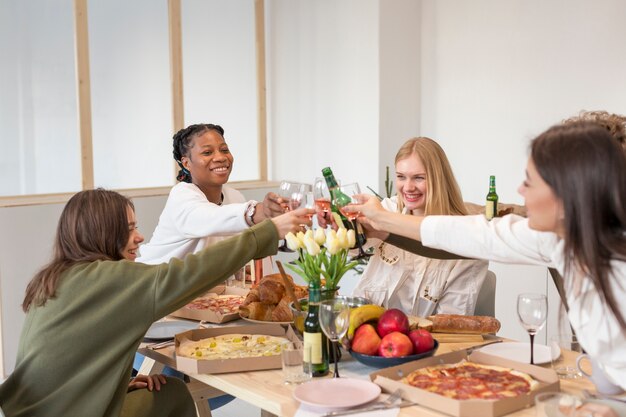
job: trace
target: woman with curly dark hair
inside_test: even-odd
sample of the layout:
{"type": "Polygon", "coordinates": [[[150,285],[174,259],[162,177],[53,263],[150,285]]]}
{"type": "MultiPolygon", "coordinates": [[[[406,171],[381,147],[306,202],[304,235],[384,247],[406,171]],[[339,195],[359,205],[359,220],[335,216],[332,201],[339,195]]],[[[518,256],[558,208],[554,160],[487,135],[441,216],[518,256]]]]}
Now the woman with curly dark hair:
{"type": "Polygon", "coordinates": [[[168,261],[172,258],[181,258],[190,253],[194,253],[211,244],[238,233],[265,219],[282,214],[281,200],[275,193],[268,193],[263,202],[247,201],[240,192],[226,185],[233,168],[234,158],[224,138],[224,130],[221,126],[212,124],[194,124],[178,131],[173,138],[173,156],[180,169],[177,178],[180,182],[172,188],[165,206],[150,242],[142,246],[139,262],[154,264],[168,261]]]}

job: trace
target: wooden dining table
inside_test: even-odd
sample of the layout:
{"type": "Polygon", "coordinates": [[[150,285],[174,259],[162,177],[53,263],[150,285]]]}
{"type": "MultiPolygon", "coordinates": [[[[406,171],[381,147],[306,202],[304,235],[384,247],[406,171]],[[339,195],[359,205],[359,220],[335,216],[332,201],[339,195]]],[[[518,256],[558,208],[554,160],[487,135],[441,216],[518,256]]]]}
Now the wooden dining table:
{"type": "MultiPolygon", "coordinates": [[[[188,374],[191,378],[199,383],[228,394],[247,402],[261,409],[261,417],[275,416],[293,417],[301,404],[292,397],[295,386],[283,384],[282,369],[271,370],[217,374],[188,374]]],[[[175,348],[171,346],[155,350],[144,346],[139,349],[140,353],[153,360],[157,366],[151,372],[159,372],[159,364],[176,369],[175,348]]],[[[365,379],[369,380],[369,376],[375,369],[364,365],[352,359],[349,354],[344,352],[339,368],[341,376],[365,379]]],[[[562,392],[580,395],[583,389],[594,390],[593,384],[585,378],[561,379],[560,384],[562,392]]],[[[399,417],[423,416],[430,417],[439,417],[447,415],[422,405],[417,405],[408,407],[400,408],[399,417]]],[[[476,341],[469,342],[440,342],[436,355],[466,349],[476,345],[476,341]]],[[[513,417],[535,417],[536,412],[533,406],[506,415],[513,417]]],[[[565,363],[574,366],[579,353],[570,351],[562,351],[565,363]]],[[[552,364],[548,363],[540,366],[549,368],[552,364]]]]}

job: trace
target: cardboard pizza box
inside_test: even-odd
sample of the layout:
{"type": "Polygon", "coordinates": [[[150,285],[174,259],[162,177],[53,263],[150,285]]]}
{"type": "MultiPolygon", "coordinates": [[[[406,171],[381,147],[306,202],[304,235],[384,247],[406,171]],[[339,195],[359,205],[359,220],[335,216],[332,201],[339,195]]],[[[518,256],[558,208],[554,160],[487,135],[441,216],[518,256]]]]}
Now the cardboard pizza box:
{"type": "Polygon", "coordinates": [[[302,343],[290,326],[284,327],[278,324],[252,324],[239,326],[219,327],[204,329],[194,329],[175,335],[176,369],[185,373],[193,373],[200,374],[204,373],[211,374],[247,371],[274,369],[280,369],[282,365],[280,354],[276,355],[260,357],[229,359],[207,360],[184,357],[177,354],[181,342],[186,339],[194,341],[226,334],[234,334],[267,335],[283,337],[297,344],[302,343]]]}
{"type": "Polygon", "coordinates": [[[532,405],[537,394],[550,391],[559,391],[560,387],[558,376],[553,370],[537,366],[509,360],[477,351],[468,356],[465,350],[427,358],[380,370],[369,375],[371,380],[387,391],[392,392],[399,388],[403,391],[402,397],[424,407],[430,408],[456,417],[498,417],[532,405]],[[400,381],[405,376],[417,369],[437,365],[458,363],[464,359],[481,364],[505,367],[527,373],[539,382],[539,387],[531,392],[517,397],[498,400],[458,400],[449,398],[411,386],[400,381]]]}
{"type": "MultiPolygon", "coordinates": [[[[220,324],[239,319],[240,318],[238,310],[232,313],[224,314],[207,309],[195,309],[184,306],[170,314],[173,316],[189,319],[209,322],[210,323],[220,324]]],[[[219,295],[210,290],[209,293],[205,294],[203,297],[214,295],[219,297],[223,296],[234,295],[245,296],[249,292],[249,288],[227,287],[223,287],[219,295]]]]}

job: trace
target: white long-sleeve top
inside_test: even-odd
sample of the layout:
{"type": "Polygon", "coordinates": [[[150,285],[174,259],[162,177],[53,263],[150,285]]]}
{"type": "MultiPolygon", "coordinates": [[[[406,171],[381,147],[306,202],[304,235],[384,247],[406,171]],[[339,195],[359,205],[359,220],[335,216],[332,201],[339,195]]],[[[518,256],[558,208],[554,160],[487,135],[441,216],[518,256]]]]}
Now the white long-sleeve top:
{"type": "MultiPolygon", "coordinates": [[[[357,296],[364,296],[369,288],[387,287],[388,307],[400,309],[408,314],[418,315],[430,304],[424,295],[439,299],[432,314],[454,314],[471,315],[474,311],[478,294],[487,274],[488,262],[475,260],[438,260],[417,255],[385,243],[377,239],[369,239],[366,245],[375,247],[375,251],[353,293],[357,296]]],[[[397,197],[382,200],[383,208],[397,213],[397,197]]],[[[383,300],[371,300],[378,303],[383,300]]],[[[403,214],[408,214],[406,207],[403,214]]]]}
{"type": "Polygon", "coordinates": [[[210,202],[205,195],[195,184],[180,182],[172,188],[156,228],[149,243],[142,245],[140,249],[140,256],[136,261],[148,264],[156,264],[167,262],[172,258],[181,258],[190,253],[195,253],[212,244],[245,230],[249,227],[245,220],[245,213],[249,203],[240,192],[227,186],[222,187],[223,201],[221,206],[210,202]]]}
{"type": "MultiPolygon", "coordinates": [[[[621,329],[619,323],[601,299],[591,280],[571,265],[569,274],[565,276],[564,242],[556,234],[548,232],[540,232],[530,229],[527,219],[514,215],[510,215],[488,221],[482,216],[428,216],[423,220],[420,231],[423,245],[445,250],[465,256],[492,260],[507,263],[529,264],[556,268],[563,276],[569,307],[568,318],[582,346],[586,352],[596,359],[613,382],[626,389],[626,335],[621,329]],[[574,279],[574,274],[580,274],[580,279],[574,279]]],[[[626,262],[613,260],[611,264],[610,286],[616,300],[623,305],[620,301],[626,299],[626,262]]]]}

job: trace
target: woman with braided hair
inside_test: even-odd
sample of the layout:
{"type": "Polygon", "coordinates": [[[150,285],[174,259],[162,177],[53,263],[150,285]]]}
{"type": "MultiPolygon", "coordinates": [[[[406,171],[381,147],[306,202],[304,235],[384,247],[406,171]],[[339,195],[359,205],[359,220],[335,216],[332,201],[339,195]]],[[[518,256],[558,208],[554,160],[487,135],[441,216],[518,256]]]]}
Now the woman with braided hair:
{"type": "MultiPolygon", "coordinates": [[[[224,138],[224,130],[221,126],[212,124],[193,124],[177,132],[173,138],[173,155],[180,168],[177,178],[180,182],[172,188],[165,206],[150,242],[141,247],[141,255],[137,261],[149,264],[168,262],[172,258],[181,258],[190,253],[194,253],[213,243],[243,231],[265,219],[274,217],[283,213],[280,197],[273,193],[268,193],[263,202],[247,201],[240,192],[226,185],[232,170],[234,159],[224,138]]],[[[267,265],[267,270],[271,270],[271,265],[267,265]]]]}

